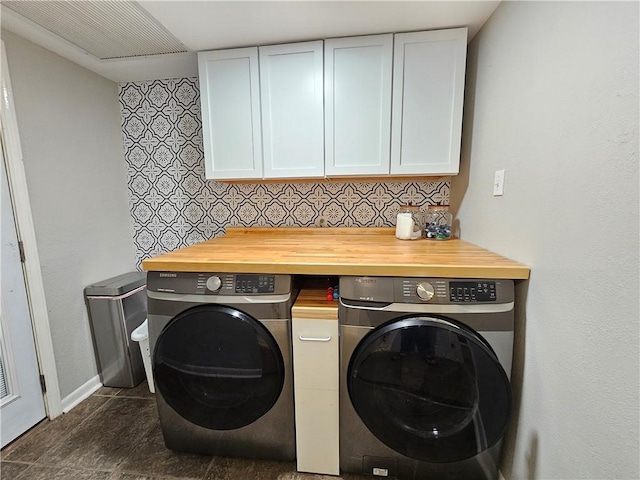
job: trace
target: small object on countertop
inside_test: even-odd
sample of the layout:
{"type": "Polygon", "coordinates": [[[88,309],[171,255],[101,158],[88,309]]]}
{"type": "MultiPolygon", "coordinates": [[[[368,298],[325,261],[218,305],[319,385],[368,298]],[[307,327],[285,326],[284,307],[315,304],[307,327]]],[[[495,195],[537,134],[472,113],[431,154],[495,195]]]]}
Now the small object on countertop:
{"type": "Polygon", "coordinates": [[[338,298],[338,285],[335,285],[337,286],[327,288],[326,297],[327,301],[333,301],[333,300],[338,298]]]}
{"type": "Polygon", "coordinates": [[[432,205],[429,208],[426,218],[427,218],[426,222],[425,235],[427,239],[442,240],[449,240],[452,236],[452,229],[453,217],[446,205],[432,205]]]}
{"type": "Polygon", "coordinates": [[[397,239],[406,240],[413,240],[422,238],[422,231],[424,222],[424,218],[419,207],[411,204],[400,206],[399,214],[397,214],[395,235],[397,239]]]}

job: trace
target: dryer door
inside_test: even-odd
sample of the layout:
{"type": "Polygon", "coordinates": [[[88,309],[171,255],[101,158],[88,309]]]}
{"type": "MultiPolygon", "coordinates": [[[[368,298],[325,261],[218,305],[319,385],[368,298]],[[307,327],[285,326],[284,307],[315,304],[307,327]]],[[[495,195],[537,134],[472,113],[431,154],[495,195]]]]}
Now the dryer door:
{"type": "Polygon", "coordinates": [[[510,416],[512,401],[509,380],[488,343],[476,332],[463,325],[444,318],[422,316],[401,318],[387,323],[371,331],[356,347],[348,367],[347,388],[354,408],[368,429],[382,442],[395,451],[416,460],[439,463],[460,461],[472,457],[494,445],[503,435],[510,416]]]}
{"type": "Polygon", "coordinates": [[[192,308],[178,315],[168,323],[158,338],[153,358],[154,377],[157,391],[179,415],[193,423],[206,428],[217,430],[237,429],[252,423],[270,410],[277,400],[283,387],[285,373],[282,355],[274,338],[259,321],[239,310],[225,306],[215,305],[205,305],[192,308]]]}

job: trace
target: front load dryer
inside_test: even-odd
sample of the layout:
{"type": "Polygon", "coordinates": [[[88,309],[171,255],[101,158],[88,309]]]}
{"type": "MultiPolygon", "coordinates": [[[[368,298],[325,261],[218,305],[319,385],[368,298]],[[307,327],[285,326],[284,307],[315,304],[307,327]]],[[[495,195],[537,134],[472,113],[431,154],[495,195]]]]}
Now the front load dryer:
{"type": "Polygon", "coordinates": [[[512,358],[514,314],[514,286],[511,280],[425,278],[341,277],[339,306],[341,368],[340,373],[340,466],[343,471],[405,479],[428,479],[497,480],[501,442],[509,421],[512,407],[512,397],[509,379],[512,358]]]}
{"type": "Polygon", "coordinates": [[[159,417],[166,446],[172,450],[202,454],[283,460],[294,460],[295,454],[294,412],[292,378],[291,335],[292,278],[288,275],[217,273],[152,272],[147,277],[149,338],[159,417]]]}

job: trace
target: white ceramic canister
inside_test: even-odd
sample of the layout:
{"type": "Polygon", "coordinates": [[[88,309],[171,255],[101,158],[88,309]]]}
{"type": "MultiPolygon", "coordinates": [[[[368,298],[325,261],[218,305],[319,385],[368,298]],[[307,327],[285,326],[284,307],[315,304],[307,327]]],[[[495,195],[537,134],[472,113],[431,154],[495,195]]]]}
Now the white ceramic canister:
{"type": "Polygon", "coordinates": [[[414,240],[422,238],[423,225],[424,220],[420,211],[419,207],[410,204],[401,206],[397,215],[395,235],[397,239],[406,240],[414,240]]]}

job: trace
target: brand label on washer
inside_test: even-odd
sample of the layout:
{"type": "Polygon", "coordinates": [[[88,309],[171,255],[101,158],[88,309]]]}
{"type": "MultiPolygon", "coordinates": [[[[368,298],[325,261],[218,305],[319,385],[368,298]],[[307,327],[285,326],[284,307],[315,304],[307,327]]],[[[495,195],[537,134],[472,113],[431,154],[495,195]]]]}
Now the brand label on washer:
{"type": "Polygon", "coordinates": [[[389,473],[388,469],[374,467],[372,473],[373,475],[378,476],[382,476],[387,477],[389,473]]]}

